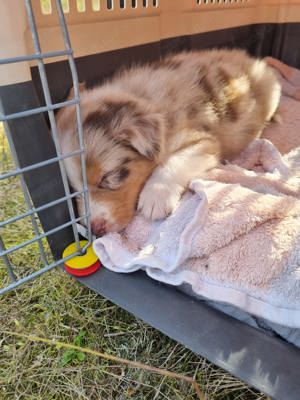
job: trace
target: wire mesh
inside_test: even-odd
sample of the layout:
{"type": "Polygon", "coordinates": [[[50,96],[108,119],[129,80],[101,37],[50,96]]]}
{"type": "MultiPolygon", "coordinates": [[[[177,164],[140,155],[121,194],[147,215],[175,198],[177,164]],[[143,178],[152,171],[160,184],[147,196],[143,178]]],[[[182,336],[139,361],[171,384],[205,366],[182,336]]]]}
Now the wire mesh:
{"type": "Polygon", "coordinates": [[[78,80],[74,58],[62,7],[60,0],[55,0],[55,4],[65,49],[51,52],[43,53],[41,49],[38,32],[31,0],[24,0],[28,21],[28,26],[31,33],[35,54],[0,59],[0,65],[36,60],[46,105],[5,115],[0,98],[0,124],[3,123],[7,144],[11,157],[11,161],[9,171],[1,171],[0,178],[0,184],[10,182],[14,179],[18,182],[20,195],[23,203],[22,213],[8,216],[3,213],[0,223],[0,283],[2,280],[2,287],[0,287],[0,294],[7,292],[60,265],[65,261],[77,254],[82,254],[90,244],[92,240],[85,161],[85,156],[82,125],[81,119],[78,80]],[[31,117],[46,112],[49,116],[51,136],[55,146],[56,156],[46,160],[22,167],[20,164],[11,131],[9,122],[18,118],[31,117]],[[64,196],[48,202],[38,207],[34,207],[24,176],[28,172],[47,167],[54,163],[58,163],[64,190],[64,196]],[[67,56],[72,78],[74,95],[73,99],[58,103],[52,102],[44,59],[58,56],[67,56]],[[75,106],[76,112],[76,119],[79,148],[71,153],[63,154],[60,146],[54,112],[57,109],[68,106],[75,106]],[[76,245],[77,251],[68,257],[55,260],[51,257],[46,239],[55,233],[67,227],[72,227],[73,234],[76,245]],[[20,274],[13,261],[13,257],[16,251],[35,245],[34,249],[38,254],[39,259],[38,266],[34,272],[20,274]],[[44,232],[38,219],[39,213],[50,212],[56,205],[66,202],[70,218],[54,228],[44,232]],[[65,158],[80,156],[82,175],[82,189],[72,194],[68,181],[64,163],[65,158]],[[5,240],[9,237],[10,227],[26,220],[32,231],[32,236],[21,240],[15,240],[13,244],[8,247],[5,240]],[[73,204],[73,199],[79,196],[83,196],[84,210],[81,216],[77,216],[73,204]],[[86,226],[87,244],[81,248],[78,223],[82,223],[86,226]],[[6,275],[2,274],[5,268],[6,275]]]}

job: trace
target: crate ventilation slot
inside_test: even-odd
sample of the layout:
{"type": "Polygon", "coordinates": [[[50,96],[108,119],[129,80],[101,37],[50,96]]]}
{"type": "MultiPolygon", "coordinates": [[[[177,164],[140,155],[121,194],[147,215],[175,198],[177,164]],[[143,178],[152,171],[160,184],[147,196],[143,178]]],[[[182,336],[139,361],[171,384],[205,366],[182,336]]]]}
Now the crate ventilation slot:
{"type": "MultiPolygon", "coordinates": [[[[83,13],[89,10],[96,12],[103,10],[107,10],[122,9],[120,10],[129,9],[154,8],[158,7],[159,0],[74,0],[76,1],[68,0],[61,0],[63,10],[65,14],[72,12],[83,13]]],[[[51,15],[55,6],[55,0],[40,0],[40,4],[41,10],[43,15],[51,15]]],[[[202,2],[197,1],[197,5],[202,2]]]]}

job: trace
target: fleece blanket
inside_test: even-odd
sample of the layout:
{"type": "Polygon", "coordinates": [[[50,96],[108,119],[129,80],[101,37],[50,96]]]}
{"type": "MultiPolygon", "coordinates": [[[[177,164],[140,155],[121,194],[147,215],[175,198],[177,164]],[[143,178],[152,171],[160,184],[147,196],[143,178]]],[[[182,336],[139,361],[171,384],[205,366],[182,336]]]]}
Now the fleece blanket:
{"type": "Polygon", "coordinates": [[[94,249],[105,266],[113,271],[127,273],[142,269],[152,278],[174,285],[189,284],[196,295],[236,306],[251,314],[284,326],[300,328],[300,146],[299,130],[300,126],[300,72],[276,60],[268,58],[268,63],[273,66],[282,84],[283,92],[280,108],[282,123],[269,125],[264,134],[264,138],[255,141],[232,163],[211,171],[203,178],[193,182],[174,213],[164,220],[151,222],[138,215],[133,220],[122,232],[108,234],[94,241],[94,249]]]}

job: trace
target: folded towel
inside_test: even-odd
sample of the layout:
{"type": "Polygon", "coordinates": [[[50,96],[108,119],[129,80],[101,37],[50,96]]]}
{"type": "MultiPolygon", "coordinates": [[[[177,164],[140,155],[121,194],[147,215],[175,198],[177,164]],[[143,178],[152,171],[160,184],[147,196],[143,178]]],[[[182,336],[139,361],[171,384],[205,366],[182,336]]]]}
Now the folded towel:
{"type": "MultiPolygon", "coordinates": [[[[94,249],[105,266],[115,272],[131,272],[143,268],[150,277],[173,285],[190,284],[194,292],[211,300],[220,301],[237,306],[250,313],[276,323],[300,329],[300,146],[283,156],[270,141],[263,139],[254,141],[233,164],[225,165],[208,173],[204,178],[192,182],[189,192],[185,194],[179,206],[172,215],[161,221],[151,222],[138,215],[121,233],[110,233],[94,241],[94,249]]],[[[288,85],[294,85],[294,75],[290,73],[288,85]]],[[[289,132],[298,131],[300,124],[289,132]]],[[[300,104],[295,95],[294,101],[300,104]]],[[[279,136],[277,131],[273,137],[279,136]]]]}

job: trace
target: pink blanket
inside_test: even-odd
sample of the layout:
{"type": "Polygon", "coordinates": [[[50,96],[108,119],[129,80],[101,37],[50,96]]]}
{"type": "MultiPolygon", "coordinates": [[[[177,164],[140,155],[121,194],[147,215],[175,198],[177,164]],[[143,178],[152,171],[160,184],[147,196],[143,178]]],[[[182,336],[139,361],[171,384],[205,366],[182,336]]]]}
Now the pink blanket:
{"type": "Polygon", "coordinates": [[[105,266],[115,272],[131,272],[142,268],[152,278],[175,285],[189,282],[194,292],[211,300],[221,301],[237,306],[250,313],[289,327],[300,328],[300,146],[300,82],[300,71],[291,68],[273,59],[267,59],[279,75],[283,89],[281,104],[281,124],[271,124],[264,133],[264,138],[253,142],[235,162],[212,171],[203,179],[194,181],[176,211],[165,220],[151,223],[138,214],[123,232],[110,234],[95,240],[94,249],[105,266]]]}

